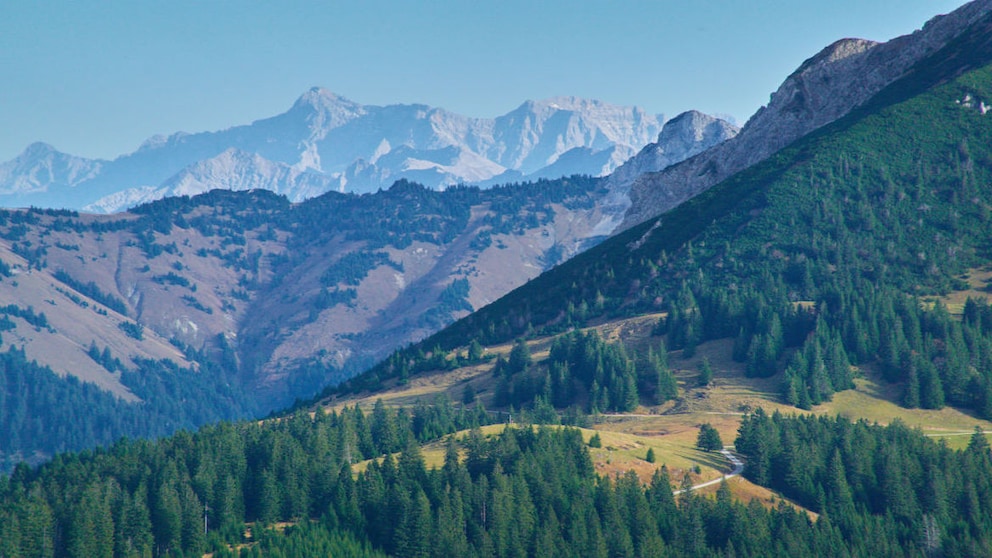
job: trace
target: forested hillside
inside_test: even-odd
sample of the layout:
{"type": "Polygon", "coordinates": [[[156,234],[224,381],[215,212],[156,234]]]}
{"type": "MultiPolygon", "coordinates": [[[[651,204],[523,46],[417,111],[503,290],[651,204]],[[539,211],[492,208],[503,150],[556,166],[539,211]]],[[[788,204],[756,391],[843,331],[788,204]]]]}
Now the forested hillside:
{"type": "Polygon", "coordinates": [[[781,490],[783,494],[830,518],[831,524],[848,537],[858,534],[888,538],[891,548],[882,554],[916,550],[928,555],[963,556],[982,555],[987,551],[991,525],[985,508],[992,499],[992,484],[987,472],[992,461],[988,440],[981,431],[975,431],[964,451],[951,451],[945,445],[934,443],[898,422],[885,427],[861,421],[854,423],[840,418],[786,417],[777,413],[770,416],[760,411],[744,418],[735,447],[748,459],[745,474],[754,481],[781,490]]]}
{"type": "Polygon", "coordinates": [[[779,488],[820,514],[817,520],[785,503],[768,509],[755,500],[748,504],[732,499],[726,480],[713,498],[675,492],[673,484],[686,486],[687,479],[672,479],[663,466],[645,486],[633,472],[614,478],[596,475],[581,434],[575,429],[510,427],[489,438],[476,428],[459,441],[448,437],[443,465],[427,468],[417,444],[486,420],[486,414],[458,413],[445,404],[399,412],[378,407],[369,415],[356,408],[314,417],[304,413],[262,424],[222,425],[156,442],[121,442],[104,451],[60,458],[33,471],[23,466],[0,481],[0,551],[6,556],[96,556],[185,555],[212,552],[216,556],[307,555],[326,552],[353,555],[438,556],[859,556],[980,555],[992,542],[988,520],[992,511],[992,461],[985,438],[978,433],[965,451],[952,451],[898,424],[885,428],[838,419],[812,419],[757,413],[745,418],[737,444],[748,460],[747,474],[757,482],[779,488]],[[357,468],[352,463],[384,455],[357,468]]]}
{"type": "MultiPolygon", "coordinates": [[[[667,348],[691,353],[704,340],[735,338],[735,358],[745,363],[748,376],[781,378],[782,399],[804,409],[830,399],[834,392],[853,387],[850,364],[880,368],[887,379],[904,387],[903,405],[934,409],[950,404],[992,417],[992,341],[989,309],[980,285],[969,302],[954,309],[964,320],[953,317],[942,297],[974,287],[968,281],[992,264],[987,240],[992,236],[992,119],[985,108],[992,102],[992,27],[987,18],[851,115],[799,141],[763,163],[728,180],[661,217],[605,242],[427,340],[423,346],[450,350],[476,339],[485,344],[538,333],[551,334],[606,318],[664,311],[656,332],[665,336],[667,348]]],[[[368,375],[353,380],[341,390],[371,389],[397,373],[389,360],[368,375]]]]}
{"type": "Polygon", "coordinates": [[[0,367],[0,471],[23,459],[35,462],[59,452],[107,444],[122,436],[156,436],[212,422],[262,415],[348,377],[402,345],[426,336],[597,239],[588,236],[598,219],[594,201],[602,192],[596,179],[577,177],[489,189],[453,188],[441,193],[402,181],[389,190],[364,196],[329,194],[297,206],[270,192],[213,192],[192,198],[168,198],[113,217],[37,209],[0,211],[0,341],[4,366],[0,367]]]}

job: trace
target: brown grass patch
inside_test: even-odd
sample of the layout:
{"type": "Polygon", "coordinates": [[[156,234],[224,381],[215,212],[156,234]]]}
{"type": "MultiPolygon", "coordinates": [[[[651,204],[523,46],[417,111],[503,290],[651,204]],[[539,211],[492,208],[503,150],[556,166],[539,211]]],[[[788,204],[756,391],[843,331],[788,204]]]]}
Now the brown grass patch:
{"type": "MultiPolygon", "coordinates": [[[[734,499],[744,502],[749,502],[756,499],[767,509],[775,508],[782,502],[798,510],[803,511],[814,521],[819,518],[819,514],[808,509],[776,492],[751,482],[744,477],[738,476],[727,480],[728,486],[734,499]]],[[[701,489],[695,492],[706,497],[714,497],[720,485],[719,484],[701,489]]]]}
{"type": "Polygon", "coordinates": [[[942,297],[940,299],[952,315],[960,316],[963,312],[964,305],[968,297],[988,301],[992,298],[992,293],[989,289],[992,285],[992,268],[976,268],[970,270],[962,277],[969,287],[968,289],[957,291],[953,291],[942,297]]]}

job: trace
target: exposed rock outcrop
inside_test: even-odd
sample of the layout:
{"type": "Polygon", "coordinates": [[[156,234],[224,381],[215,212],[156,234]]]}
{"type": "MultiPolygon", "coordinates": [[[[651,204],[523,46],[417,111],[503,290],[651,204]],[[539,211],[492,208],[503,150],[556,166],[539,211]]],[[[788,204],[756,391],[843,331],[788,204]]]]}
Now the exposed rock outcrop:
{"type": "Polygon", "coordinates": [[[631,206],[630,187],[638,177],[650,173],[657,172],[712,148],[736,136],[740,129],[724,120],[695,111],[687,111],[666,122],[658,137],[656,142],[649,144],[619,167],[607,178],[608,194],[604,202],[604,212],[610,218],[600,226],[600,234],[608,234],[622,222],[624,215],[631,206]]]}

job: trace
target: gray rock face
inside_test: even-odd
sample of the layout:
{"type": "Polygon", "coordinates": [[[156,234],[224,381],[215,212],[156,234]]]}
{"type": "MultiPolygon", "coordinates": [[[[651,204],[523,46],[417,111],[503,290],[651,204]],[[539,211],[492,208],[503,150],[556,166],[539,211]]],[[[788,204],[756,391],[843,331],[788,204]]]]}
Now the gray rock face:
{"type": "Polygon", "coordinates": [[[424,105],[369,106],[350,101],[320,87],[305,92],[286,113],[222,131],[152,137],[134,152],[110,161],[95,161],[65,155],[44,144],[35,144],[14,160],[0,165],[0,204],[7,206],[29,205],[111,212],[170,195],[197,194],[214,188],[235,189],[263,188],[286,194],[294,202],[328,191],[370,193],[405,178],[438,190],[457,183],[493,184],[516,180],[577,174],[606,175],[658,134],[664,118],[638,109],[571,97],[526,102],[510,113],[493,119],[467,117],[424,105]]]}
{"type": "Polygon", "coordinates": [[[631,181],[630,188],[631,205],[618,231],[631,227],[672,208],[732,175],[761,161],[801,137],[846,115],[902,76],[917,62],[940,49],[978,19],[992,10],[992,0],[976,0],[949,14],[933,18],[920,30],[884,43],[879,43],[858,39],[845,39],[835,42],[802,64],[772,95],[768,104],[757,111],[735,137],[699,155],[659,172],[644,174],[631,181]]]}
{"type": "Polygon", "coordinates": [[[739,128],[723,120],[695,111],[687,111],[667,122],[658,136],[657,141],[646,146],[636,155],[627,161],[611,174],[609,180],[613,189],[627,187],[639,176],[648,173],[657,172],[709,149],[737,135],[739,128]]]}
{"type": "Polygon", "coordinates": [[[728,122],[696,111],[687,111],[666,122],[658,137],[656,142],[647,145],[638,153],[616,169],[607,179],[608,194],[604,202],[604,213],[609,216],[609,220],[602,223],[599,233],[608,234],[621,224],[624,215],[631,207],[630,189],[633,183],[643,175],[660,171],[710,149],[736,136],[740,129],[728,122]]]}

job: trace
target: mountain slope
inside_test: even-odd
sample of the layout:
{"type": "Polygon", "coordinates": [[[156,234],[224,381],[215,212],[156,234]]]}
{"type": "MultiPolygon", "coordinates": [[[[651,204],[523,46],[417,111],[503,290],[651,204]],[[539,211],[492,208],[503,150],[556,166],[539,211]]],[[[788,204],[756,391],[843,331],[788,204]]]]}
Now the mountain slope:
{"type": "Polygon", "coordinates": [[[981,555],[992,539],[987,521],[992,472],[987,439],[975,430],[963,451],[955,451],[898,422],[888,426],[839,418],[768,414],[760,409],[745,416],[734,444],[746,460],[744,475],[754,484],[724,477],[713,495],[686,490],[703,475],[727,470],[722,454],[615,432],[553,426],[501,425],[479,428],[489,420],[484,410],[466,411],[441,403],[396,411],[377,403],[370,413],[354,407],[331,413],[299,413],[276,420],[214,426],[148,444],[123,440],[104,451],[70,456],[32,469],[21,467],[0,485],[0,542],[5,553],[78,556],[168,553],[226,556],[271,555],[422,556],[606,555],[611,547],[618,556],[658,555],[818,556],[826,552],[863,556],[924,554],[937,549],[949,555],[981,555]],[[651,463],[654,447],[677,450],[683,461],[670,467],[651,463]],[[633,469],[614,475],[600,469],[603,462],[627,460],[647,473],[644,479],[633,469]]]}
{"type": "Polygon", "coordinates": [[[753,115],[734,139],[681,164],[658,173],[626,177],[611,187],[622,192],[629,188],[631,205],[620,229],[629,228],[677,205],[738,172],[761,161],[801,137],[847,114],[905,75],[915,64],[939,50],[992,9],[990,0],[976,0],[949,14],[936,17],[915,33],[896,38],[883,44],[857,39],[843,39],[827,47],[800,66],[772,95],[768,105],[753,115]]]}
{"type": "Polygon", "coordinates": [[[0,466],[25,458],[36,460],[60,451],[105,444],[118,437],[158,435],[208,422],[267,412],[351,375],[400,346],[417,340],[494,299],[593,241],[590,233],[602,218],[594,201],[603,194],[596,179],[581,177],[483,190],[461,187],[439,192],[403,181],[384,192],[362,196],[329,193],[297,206],[265,190],[242,192],[215,191],[195,197],[168,198],[113,217],[37,209],[0,212],[0,334],[5,352],[0,353],[0,466]]]}
{"type": "MultiPolygon", "coordinates": [[[[602,243],[427,340],[423,346],[450,350],[466,346],[474,339],[488,345],[533,331],[555,333],[605,317],[663,311],[667,316],[658,326],[669,348],[691,353],[699,342],[711,339],[735,338],[735,355],[750,376],[777,378],[784,402],[806,408],[830,399],[833,393],[853,387],[849,363],[875,368],[905,391],[902,403],[912,407],[939,408],[948,403],[992,417],[992,379],[983,363],[991,357],[986,303],[973,301],[964,306],[964,322],[957,322],[933,299],[925,306],[912,297],[931,297],[967,287],[964,277],[992,261],[988,252],[990,192],[982,186],[992,180],[992,122],[986,109],[992,93],[992,16],[985,16],[854,112],[665,214],[602,243]]],[[[341,389],[372,389],[398,372],[396,364],[412,353],[402,353],[341,389]]],[[[534,390],[515,406],[538,402],[534,390]]],[[[553,379],[547,380],[551,398],[557,397],[553,379]]],[[[542,382],[540,372],[526,381],[542,382]]]]}
{"type": "MultiPolygon", "coordinates": [[[[250,373],[264,376],[278,369],[283,375],[300,361],[314,358],[320,347],[339,370],[357,351],[364,361],[426,334],[476,306],[481,306],[580,248],[599,219],[594,200],[601,192],[595,179],[578,178],[485,190],[461,188],[438,193],[405,181],[382,193],[365,196],[329,194],[298,206],[262,189],[241,194],[218,191],[193,198],[173,198],[136,208],[133,213],[110,217],[39,210],[5,212],[0,223],[0,255],[12,280],[0,282],[0,300],[47,309],[53,329],[84,353],[92,340],[137,358],[166,358],[184,364],[182,355],[168,340],[198,349],[214,347],[218,334],[233,342],[241,335],[254,339],[246,345],[261,368],[250,373]],[[159,343],[160,348],[128,343],[117,323],[132,320],[145,328],[143,343],[159,343]],[[258,354],[259,347],[273,343],[286,353],[275,363],[258,354]],[[106,323],[109,333],[90,339],[95,322],[106,323]],[[449,304],[438,306],[438,297],[448,291],[449,304]]],[[[57,366],[42,348],[33,349],[33,336],[20,335],[30,357],[45,361],[60,371],[96,381],[96,371],[88,376],[71,358],[57,366]]]]}

